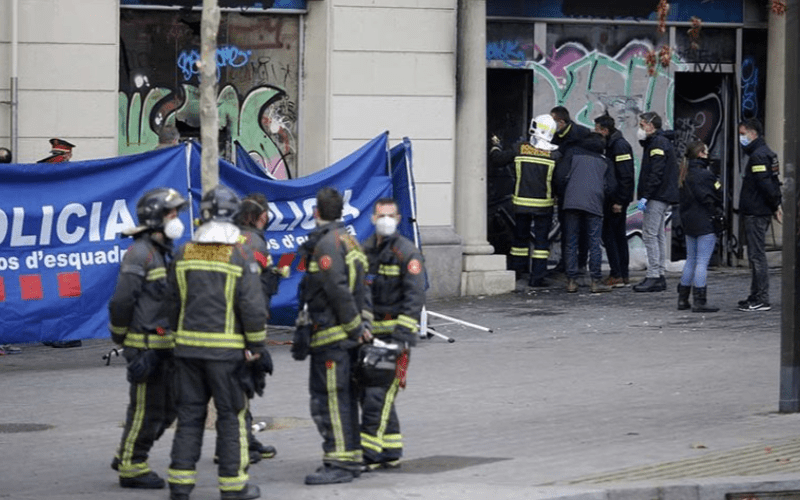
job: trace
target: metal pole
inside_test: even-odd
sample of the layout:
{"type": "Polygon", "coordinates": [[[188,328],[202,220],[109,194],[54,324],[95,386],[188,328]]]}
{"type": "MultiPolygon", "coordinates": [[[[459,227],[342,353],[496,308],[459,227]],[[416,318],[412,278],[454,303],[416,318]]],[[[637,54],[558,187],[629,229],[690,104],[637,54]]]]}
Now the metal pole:
{"type": "Polygon", "coordinates": [[[217,64],[216,60],[217,44],[217,36],[220,19],[220,11],[217,4],[217,0],[203,0],[203,8],[201,22],[201,56],[200,79],[200,107],[202,152],[201,163],[201,175],[203,194],[218,185],[219,181],[218,147],[219,119],[217,103],[217,64]]]}
{"type": "Polygon", "coordinates": [[[800,230],[798,223],[798,202],[800,195],[798,191],[797,170],[799,163],[797,142],[798,112],[798,95],[799,91],[798,66],[800,62],[800,21],[800,0],[788,0],[786,8],[785,65],[784,156],[785,166],[784,170],[783,205],[782,294],[781,346],[780,361],[780,393],[779,412],[800,412],[800,333],[797,322],[797,312],[800,305],[800,281],[797,266],[800,249],[798,237],[800,230]]]}
{"type": "Polygon", "coordinates": [[[20,154],[18,146],[19,133],[18,118],[19,107],[18,84],[18,49],[19,35],[18,31],[19,19],[19,9],[18,0],[12,0],[11,7],[11,21],[12,25],[11,48],[10,108],[11,124],[10,135],[11,133],[11,147],[13,158],[16,163],[20,163],[20,154]]]}

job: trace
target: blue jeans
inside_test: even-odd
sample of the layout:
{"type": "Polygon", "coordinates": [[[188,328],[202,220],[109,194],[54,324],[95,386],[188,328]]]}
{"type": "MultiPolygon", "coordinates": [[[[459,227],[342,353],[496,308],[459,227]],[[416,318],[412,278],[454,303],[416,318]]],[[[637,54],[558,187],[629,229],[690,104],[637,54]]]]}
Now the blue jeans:
{"type": "Polygon", "coordinates": [[[769,290],[768,265],[766,256],[765,241],[766,232],[770,224],[771,216],[762,216],[744,215],[744,225],[747,247],[748,258],[752,272],[750,296],[757,300],[769,304],[769,290]]]}
{"type": "Polygon", "coordinates": [[[646,277],[651,278],[657,278],[665,274],[666,254],[666,235],[665,226],[666,212],[670,205],[665,202],[654,200],[648,200],[643,216],[643,240],[645,245],[647,256],[647,266],[646,277]]]}
{"type": "Polygon", "coordinates": [[[713,233],[695,237],[687,235],[685,237],[687,255],[680,282],[684,286],[693,286],[696,288],[702,288],[706,286],[708,264],[715,247],[716,241],[716,235],[713,233]]]}
{"type": "Polygon", "coordinates": [[[564,214],[566,241],[566,273],[568,278],[575,279],[578,275],[578,264],[579,242],[582,221],[587,233],[589,249],[589,268],[592,280],[602,280],[601,266],[602,258],[601,240],[603,217],[580,210],[565,210],[564,214]]]}

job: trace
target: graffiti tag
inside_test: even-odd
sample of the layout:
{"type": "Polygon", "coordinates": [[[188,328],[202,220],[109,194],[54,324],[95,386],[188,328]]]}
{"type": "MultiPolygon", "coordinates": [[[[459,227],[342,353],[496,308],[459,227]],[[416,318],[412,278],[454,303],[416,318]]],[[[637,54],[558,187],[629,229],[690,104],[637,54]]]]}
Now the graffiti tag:
{"type": "Polygon", "coordinates": [[[756,66],[754,60],[751,56],[742,61],[741,72],[742,70],[742,80],[741,84],[742,90],[742,107],[741,111],[743,118],[753,118],[758,116],[758,84],[759,70],[756,66]]]}
{"type": "MultiPolygon", "coordinates": [[[[216,56],[217,72],[217,78],[219,79],[221,68],[226,67],[240,68],[244,66],[249,62],[252,51],[248,49],[244,51],[235,46],[223,46],[217,48],[216,56]]],[[[196,75],[199,75],[199,70],[198,63],[201,58],[199,51],[195,49],[181,51],[178,56],[176,65],[182,73],[185,81],[189,80],[196,75]]]]}

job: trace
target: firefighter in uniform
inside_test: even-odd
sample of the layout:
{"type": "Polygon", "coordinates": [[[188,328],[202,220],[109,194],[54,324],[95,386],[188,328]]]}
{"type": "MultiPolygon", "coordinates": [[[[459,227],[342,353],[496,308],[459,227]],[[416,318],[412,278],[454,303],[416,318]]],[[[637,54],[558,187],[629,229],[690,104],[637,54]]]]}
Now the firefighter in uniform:
{"type": "Polygon", "coordinates": [[[512,200],[515,213],[515,232],[510,255],[510,267],[516,271],[518,279],[530,269],[529,286],[546,286],[545,279],[549,254],[549,233],[552,221],[554,201],[553,190],[553,177],[556,161],[555,150],[558,148],[550,143],[557,126],[550,114],[538,116],[531,121],[530,130],[531,136],[530,143],[523,143],[515,160],[516,178],[514,194],[512,200]],[[531,221],[534,225],[533,249],[530,248],[531,234],[531,221]]]}
{"type": "MultiPolygon", "coordinates": [[[[323,465],[305,478],[305,484],[325,484],[349,482],[360,475],[362,464],[358,411],[358,389],[355,384],[354,373],[358,344],[372,339],[369,329],[372,316],[366,274],[368,263],[360,245],[339,220],[342,216],[343,202],[341,194],[334,188],[326,187],[318,190],[314,215],[317,223],[317,229],[310,233],[302,249],[307,271],[300,284],[300,300],[307,308],[311,324],[308,346],[311,355],[309,385],[311,414],[323,439],[323,465]]],[[[296,334],[292,357],[299,360],[306,356],[300,351],[296,334]]]]}
{"type": "Polygon", "coordinates": [[[391,364],[383,370],[365,363],[361,368],[361,382],[362,390],[360,398],[362,413],[361,442],[366,470],[397,466],[402,455],[402,439],[399,422],[395,408],[395,400],[399,389],[404,388],[409,356],[409,347],[414,346],[419,335],[419,321],[425,298],[425,278],[422,255],[415,244],[397,232],[397,227],[401,219],[396,202],[388,197],[376,202],[372,217],[376,232],[365,241],[364,247],[369,263],[368,282],[371,282],[373,313],[372,333],[376,344],[378,339],[388,344],[396,357],[395,368],[391,364]]]}
{"type": "MultiPolygon", "coordinates": [[[[268,318],[271,298],[277,291],[281,275],[279,269],[274,266],[264,235],[264,230],[269,219],[268,203],[266,197],[260,193],[252,193],[242,200],[242,207],[234,220],[241,232],[240,241],[260,266],[261,272],[260,278],[265,301],[265,308],[268,318]]],[[[248,410],[247,421],[249,432],[249,441],[250,463],[256,463],[263,459],[273,458],[276,454],[275,446],[265,445],[256,439],[251,427],[252,421],[252,415],[248,410]]]]}
{"type": "Polygon", "coordinates": [[[241,381],[241,372],[246,362],[263,363],[266,374],[272,371],[270,356],[266,348],[266,314],[260,282],[260,267],[239,241],[240,231],[232,221],[240,209],[241,201],[228,187],[218,186],[203,195],[200,206],[202,225],[196,230],[193,240],[180,248],[168,273],[170,292],[170,321],[175,333],[175,356],[178,390],[177,412],[178,422],[173,443],[168,478],[172,500],[188,499],[196,481],[196,463],[200,455],[209,399],[213,397],[217,415],[218,480],[222,499],[247,500],[261,497],[259,487],[248,483],[248,432],[246,418],[249,400],[241,381]]]}
{"type": "Polygon", "coordinates": [[[166,266],[172,251],[172,240],[182,237],[183,225],[177,215],[187,202],[175,189],[157,188],[144,194],[138,202],[136,210],[139,226],[123,232],[135,239],[123,258],[114,294],[108,303],[111,335],[115,343],[124,346],[123,354],[128,362],[128,379],[130,383],[130,396],[122,438],[111,467],[119,472],[119,482],[122,487],[158,489],[165,486],[164,480],[151,470],[147,464],[148,454],[153,444],[175,419],[175,410],[171,395],[173,367],[172,354],[174,339],[169,329],[167,309],[163,306],[166,295],[166,266]]]}

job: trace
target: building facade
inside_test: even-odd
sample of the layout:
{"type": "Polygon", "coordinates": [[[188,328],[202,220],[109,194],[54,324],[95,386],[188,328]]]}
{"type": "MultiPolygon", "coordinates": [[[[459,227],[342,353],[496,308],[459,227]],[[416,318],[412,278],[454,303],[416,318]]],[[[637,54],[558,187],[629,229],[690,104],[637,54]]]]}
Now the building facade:
{"type": "MultiPolygon", "coordinates": [[[[588,0],[557,2],[480,0],[221,0],[222,13],[218,41],[220,144],[229,149],[237,141],[274,176],[285,178],[306,175],[326,167],[387,129],[393,144],[408,136],[413,143],[419,225],[431,280],[430,297],[506,292],[514,289],[514,274],[505,270],[505,256],[489,243],[492,203],[487,197],[487,134],[499,132],[508,143],[526,134],[530,117],[564,104],[578,122],[589,125],[607,109],[633,144],[638,112],[657,110],[684,144],[695,137],[709,142],[726,186],[727,206],[737,206],[739,160],[734,124],[744,116],[766,117],[767,133],[780,112],[770,112],[770,75],[783,64],[769,59],[768,38],[775,30],[764,6],[752,0],[736,0],[718,12],[715,2],[693,0],[680,4],[666,19],[666,31],[659,33],[657,13],[632,1],[599,10],[588,0]],[[648,53],[670,47],[664,64],[648,65],[648,53]],[[690,32],[693,16],[703,18],[698,41],[690,32]]],[[[0,65],[0,146],[13,146],[16,162],[33,162],[48,155],[50,137],[61,137],[75,144],[74,160],[103,158],[153,149],[160,126],[176,125],[186,137],[197,133],[200,121],[197,102],[200,12],[186,0],[13,0],[0,3],[0,50],[6,63],[0,65]]]]}

